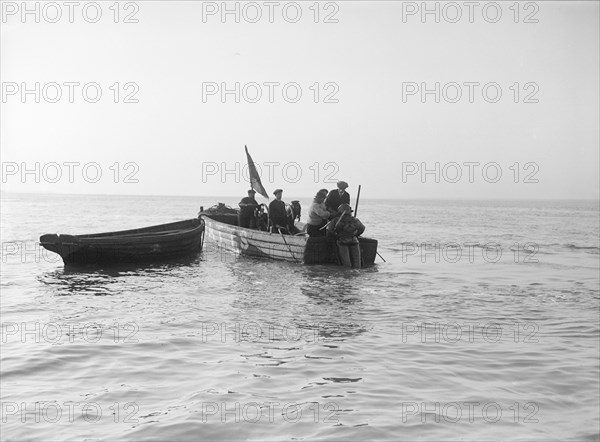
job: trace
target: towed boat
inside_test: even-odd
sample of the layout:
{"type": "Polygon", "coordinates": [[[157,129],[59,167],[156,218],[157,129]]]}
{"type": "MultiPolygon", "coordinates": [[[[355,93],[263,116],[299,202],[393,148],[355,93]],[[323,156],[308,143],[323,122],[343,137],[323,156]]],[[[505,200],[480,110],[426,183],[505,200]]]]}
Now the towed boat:
{"type": "Polygon", "coordinates": [[[205,226],[204,220],[200,218],[136,229],[85,235],[47,234],[40,237],[40,243],[44,248],[60,255],[65,265],[116,264],[163,261],[185,257],[199,253],[203,245],[205,226]]]}
{"type": "MultiPolygon", "coordinates": [[[[205,220],[208,237],[220,247],[231,252],[243,255],[289,261],[307,264],[339,264],[336,244],[325,237],[310,237],[305,234],[287,235],[239,227],[238,213],[235,209],[225,208],[221,205],[218,209],[213,208],[200,212],[200,216],[205,220]]],[[[377,240],[368,238],[359,237],[363,266],[374,264],[377,252],[377,240]]]]}

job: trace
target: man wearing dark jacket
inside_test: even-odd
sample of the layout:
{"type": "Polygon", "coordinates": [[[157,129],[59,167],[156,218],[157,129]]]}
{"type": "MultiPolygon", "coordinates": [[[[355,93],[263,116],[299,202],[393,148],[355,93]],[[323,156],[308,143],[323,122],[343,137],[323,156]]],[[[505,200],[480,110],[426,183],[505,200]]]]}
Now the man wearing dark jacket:
{"type": "Polygon", "coordinates": [[[276,199],[272,201],[269,205],[269,216],[271,220],[272,229],[272,233],[279,233],[278,228],[282,228],[286,230],[287,234],[287,223],[288,225],[285,203],[281,200],[283,189],[276,189],[273,193],[276,199]]]}
{"type": "Polygon", "coordinates": [[[328,211],[332,213],[336,213],[340,204],[350,204],[350,196],[345,190],[349,185],[345,182],[340,180],[337,184],[337,188],[330,191],[325,202],[325,205],[328,211]]]}
{"type": "Polygon", "coordinates": [[[356,218],[352,214],[353,211],[349,205],[344,203],[339,206],[337,215],[327,227],[327,234],[331,237],[335,238],[338,247],[339,257],[343,266],[355,268],[361,268],[362,263],[360,249],[360,244],[358,237],[365,231],[365,226],[356,218]]]}
{"type": "Polygon", "coordinates": [[[259,207],[259,205],[255,199],[256,192],[251,188],[248,192],[248,196],[242,199],[239,204],[240,208],[239,223],[240,227],[256,229],[256,224],[254,214],[255,209],[259,207]]]}

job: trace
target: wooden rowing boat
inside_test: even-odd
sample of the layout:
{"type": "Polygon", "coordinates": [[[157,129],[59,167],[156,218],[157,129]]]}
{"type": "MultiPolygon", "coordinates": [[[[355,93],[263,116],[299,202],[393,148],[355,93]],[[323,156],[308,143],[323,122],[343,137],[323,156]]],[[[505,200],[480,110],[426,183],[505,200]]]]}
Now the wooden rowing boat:
{"type": "Polygon", "coordinates": [[[40,237],[40,244],[45,248],[61,256],[65,265],[114,264],[164,261],[189,256],[201,251],[203,243],[205,226],[204,220],[200,218],[130,230],[83,235],[47,234],[40,237]]]}
{"type": "MultiPolygon", "coordinates": [[[[250,256],[261,257],[307,264],[315,264],[338,263],[335,243],[324,237],[309,237],[305,235],[285,235],[238,227],[238,215],[234,213],[217,213],[201,212],[201,217],[205,219],[208,238],[215,242],[217,246],[234,253],[250,256]]],[[[377,240],[359,237],[363,265],[370,265],[374,263],[377,251],[377,240]]]]}

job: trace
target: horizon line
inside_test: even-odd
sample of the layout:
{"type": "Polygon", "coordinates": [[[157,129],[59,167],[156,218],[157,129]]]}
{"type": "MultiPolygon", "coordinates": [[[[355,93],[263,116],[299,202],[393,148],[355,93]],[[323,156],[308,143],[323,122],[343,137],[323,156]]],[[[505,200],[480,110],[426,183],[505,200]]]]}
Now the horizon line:
{"type": "MultiPolygon", "coordinates": [[[[477,201],[493,200],[516,201],[600,201],[600,196],[595,197],[577,198],[573,197],[553,198],[545,198],[541,197],[535,198],[503,197],[452,197],[448,198],[444,197],[369,197],[363,199],[374,200],[440,200],[455,201],[468,200],[477,201]]],[[[241,195],[181,195],[171,194],[114,194],[92,193],[31,192],[23,191],[7,191],[2,189],[0,195],[8,195],[10,194],[17,195],[21,194],[26,195],[54,195],[59,196],[63,195],[74,196],[103,196],[126,197],[168,197],[191,198],[237,198],[241,195]]],[[[315,196],[307,196],[299,198],[312,198],[315,196]]],[[[293,195],[291,197],[298,197],[293,195]]]]}

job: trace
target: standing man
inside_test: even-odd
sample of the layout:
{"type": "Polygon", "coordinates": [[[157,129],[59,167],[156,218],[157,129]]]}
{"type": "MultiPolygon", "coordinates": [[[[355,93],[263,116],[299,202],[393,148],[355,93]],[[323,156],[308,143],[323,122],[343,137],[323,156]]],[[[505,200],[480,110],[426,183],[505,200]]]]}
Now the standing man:
{"type": "Polygon", "coordinates": [[[349,205],[345,203],[339,205],[337,215],[327,227],[328,235],[335,237],[341,263],[344,267],[361,268],[361,260],[360,243],[358,237],[365,231],[365,226],[356,218],[352,214],[353,211],[349,205]]]}
{"type": "Polygon", "coordinates": [[[337,188],[330,191],[325,202],[326,207],[329,212],[333,213],[337,213],[338,207],[342,204],[350,204],[350,195],[345,191],[348,187],[348,183],[344,181],[339,181],[337,184],[337,188]]]}
{"type": "Polygon", "coordinates": [[[253,229],[256,228],[255,216],[255,209],[259,207],[259,205],[255,199],[256,192],[252,189],[248,190],[248,196],[242,199],[239,204],[240,209],[239,218],[239,227],[249,228],[253,229]]]}
{"type": "Polygon", "coordinates": [[[275,199],[269,205],[269,216],[271,220],[272,228],[272,233],[279,233],[279,228],[283,228],[287,232],[287,216],[286,212],[285,203],[281,200],[283,189],[277,189],[272,193],[275,195],[275,199]]]}

